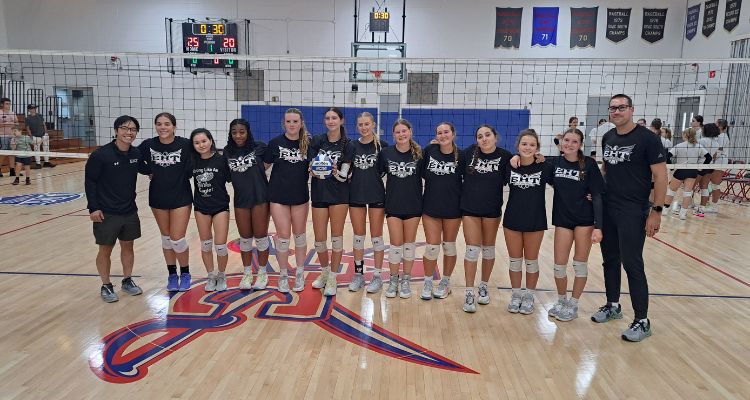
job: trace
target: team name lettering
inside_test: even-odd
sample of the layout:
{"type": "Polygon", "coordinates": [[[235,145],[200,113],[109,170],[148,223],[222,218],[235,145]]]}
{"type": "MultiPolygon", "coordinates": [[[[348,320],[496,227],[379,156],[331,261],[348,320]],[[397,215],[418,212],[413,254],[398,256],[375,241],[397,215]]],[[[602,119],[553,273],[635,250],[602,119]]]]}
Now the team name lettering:
{"type": "Polygon", "coordinates": [[[304,160],[300,151],[297,147],[292,149],[279,146],[279,157],[284,160],[290,163],[295,163],[300,162],[304,160]]]}
{"type": "Polygon", "coordinates": [[[564,169],[566,168],[557,167],[555,171],[555,177],[568,179],[576,181],[580,181],[580,171],[578,170],[564,169]]]}
{"type": "Polygon", "coordinates": [[[363,155],[355,155],[353,163],[356,168],[364,170],[368,169],[374,166],[377,160],[377,154],[365,154],[363,155]]]}
{"type": "Polygon", "coordinates": [[[388,169],[389,173],[399,178],[404,178],[412,175],[416,173],[417,165],[417,161],[407,162],[395,162],[388,160],[388,169]]]}
{"type": "Polygon", "coordinates": [[[229,158],[228,162],[230,170],[234,172],[244,172],[253,167],[257,164],[257,163],[254,151],[244,156],[242,156],[235,158],[229,158]]]}
{"type": "Polygon", "coordinates": [[[533,187],[539,186],[541,183],[541,171],[536,173],[530,174],[521,174],[511,171],[510,178],[510,184],[519,188],[523,189],[527,189],[533,187]]]}
{"type": "Polygon", "coordinates": [[[604,150],[603,157],[604,161],[610,164],[617,164],[623,162],[629,162],[633,151],[635,146],[635,144],[628,146],[611,146],[607,144],[604,150]]]}
{"type": "Polygon", "coordinates": [[[498,171],[501,163],[501,158],[493,159],[489,160],[485,160],[478,158],[475,161],[474,170],[479,173],[489,173],[498,171]]]}
{"type": "Polygon", "coordinates": [[[181,155],[182,149],[172,152],[165,152],[163,153],[150,149],[151,157],[152,162],[157,165],[164,167],[180,163],[181,159],[181,155]]]}
{"type": "Polygon", "coordinates": [[[447,175],[455,173],[456,166],[456,162],[445,162],[436,160],[430,156],[429,159],[427,169],[436,175],[447,175]]]}

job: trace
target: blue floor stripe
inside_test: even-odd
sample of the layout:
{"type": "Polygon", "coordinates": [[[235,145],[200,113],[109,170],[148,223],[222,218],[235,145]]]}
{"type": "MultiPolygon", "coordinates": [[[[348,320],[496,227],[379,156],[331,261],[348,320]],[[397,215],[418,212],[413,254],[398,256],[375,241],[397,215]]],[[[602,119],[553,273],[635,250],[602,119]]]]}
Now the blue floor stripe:
{"type": "MultiPolygon", "coordinates": [[[[99,274],[91,274],[69,273],[62,273],[40,272],[35,272],[13,271],[0,271],[0,275],[25,275],[48,276],[76,277],[99,277],[99,274]]],[[[123,277],[123,275],[109,275],[112,277],[123,277]]],[[[140,278],[140,275],[132,275],[132,277],[136,277],[140,278]]]]}

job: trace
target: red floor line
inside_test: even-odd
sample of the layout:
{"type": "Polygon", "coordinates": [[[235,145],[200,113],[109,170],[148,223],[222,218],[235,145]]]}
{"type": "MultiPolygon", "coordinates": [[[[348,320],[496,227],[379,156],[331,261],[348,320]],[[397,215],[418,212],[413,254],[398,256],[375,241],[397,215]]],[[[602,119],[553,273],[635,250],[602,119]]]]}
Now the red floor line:
{"type": "Polygon", "coordinates": [[[712,269],[750,288],[750,283],[746,282],[743,280],[721,269],[710,264],[705,261],[698,258],[660,239],[654,237],[653,239],[698,262],[703,265],[712,269]]]}
{"type": "Polygon", "coordinates": [[[8,231],[0,233],[0,237],[1,236],[15,232],[34,226],[53,220],[70,215],[71,214],[86,210],[86,208],[82,208],[82,209],[75,210],[68,213],[64,214],[44,220],[40,221],[8,231]]]}

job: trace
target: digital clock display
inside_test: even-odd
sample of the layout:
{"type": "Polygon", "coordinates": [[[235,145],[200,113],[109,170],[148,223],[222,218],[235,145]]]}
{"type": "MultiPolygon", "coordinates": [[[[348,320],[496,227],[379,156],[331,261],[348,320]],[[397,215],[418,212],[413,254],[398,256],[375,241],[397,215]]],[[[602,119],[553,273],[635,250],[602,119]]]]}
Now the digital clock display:
{"type": "Polygon", "coordinates": [[[389,32],[389,25],[390,13],[387,11],[382,12],[378,11],[379,12],[370,12],[370,21],[369,28],[371,32],[389,32]]]}
{"type": "MultiPolygon", "coordinates": [[[[237,24],[233,23],[222,24],[210,23],[191,23],[182,23],[183,39],[183,52],[187,54],[238,54],[237,24]]],[[[185,67],[196,68],[237,68],[237,64],[236,60],[228,59],[206,59],[195,57],[185,59],[184,62],[185,67]]]]}

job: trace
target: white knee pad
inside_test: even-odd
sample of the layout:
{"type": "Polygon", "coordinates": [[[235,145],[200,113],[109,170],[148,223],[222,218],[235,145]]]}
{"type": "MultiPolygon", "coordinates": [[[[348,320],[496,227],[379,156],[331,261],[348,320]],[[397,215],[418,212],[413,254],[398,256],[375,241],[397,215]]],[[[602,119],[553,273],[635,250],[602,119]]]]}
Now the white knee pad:
{"type": "Polygon", "coordinates": [[[440,249],[440,245],[427,244],[424,253],[423,258],[429,260],[433,261],[437,260],[439,253],[440,249]]]}
{"type": "Polygon", "coordinates": [[[364,246],[365,236],[361,235],[354,235],[353,238],[353,249],[358,250],[364,250],[364,246]]]}
{"type": "Polygon", "coordinates": [[[522,272],[523,260],[524,259],[518,258],[511,258],[513,257],[509,258],[509,270],[512,272],[522,272]]]}
{"type": "Polygon", "coordinates": [[[302,233],[294,235],[294,239],[295,247],[307,247],[306,234],[305,232],[302,233]]]}
{"type": "Polygon", "coordinates": [[[526,267],[526,272],[529,273],[538,273],[539,271],[539,267],[538,260],[527,260],[525,261],[526,267]]]}
{"type": "Polygon", "coordinates": [[[201,242],[201,251],[204,252],[211,252],[213,247],[213,241],[212,239],[208,239],[201,242]]]}
{"type": "Polygon", "coordinates": [[[188,251],[189,248],[187,240],[183,237],[175,241],[171,241],[171,246],[175,253],[182,253],[188,251]]]}
{"type": "Polygon", "coordinates": [[[482,256],[483,260],[486,260],[495,259],[495,246],[482,246],[482,256]]]}
{"type": "Polygon", "coordinates": [[[666,195],[669,196],[674,197],[675,193],[675,192],[668,187],[667,186],[667,190],[666,195]]]}
{"type": "Polygon", "coordinates": [[[343,250],[343,237],[341,236],[333,236],[332,238],[331,236],[332,250],[338,252],[344,251],[343,250]]]}
{"type": "Polygon", "coordinates": [[[445,256],[456,256],[457,254],[456,246],[456,242],[443,242],[442,245],[443,251],[445,256]]]}
{"type": "Polygon", "coordinates": [[[171,250],[173,249],[171,241],[169,235],[163,235],[161,236],[162,248],[165,250],[171,250]]]}
{"type": "Polygon", "coordinates": [[[288,239],[280,238],[280,237],[276,239],[276,248],[277,252],[283,253],[287,253],[289,250],[290,244],[290,240],[288,239]]]}
{"type": "Polygon", "coordinates": [[[575,275],[577,278],[582,277],[587,277],[588,271],[587,262],[585,262],[573,261],[573,268],[575,272],[575,275]]]}
{"type": "Polygon", "coordinates": [[[704,197],[708,197],[710,194],[710,192],[707,187],[706,189],[701,189],[701,196],[704,197]]]}
{"type": "Polygon", "coordinates": [[[685,192],[687,191],[683,192],[683,197],[686,198],[691,198],[693,196],[693,192],[692,191],[690,192],[685,192]]]}
{"type": "Polygon", "coordinates": [[[379,237],[373,237],[372,240],[371,239],[374,251],[384,251],[385,249],[385,245],[382,236],[377,236],[379,237]]]}
{"type": "Polygon", "coordinates": [[[389,263],[394,264],[398,264],[401,262],[402,258],[403,251],[401,246],[395,246],[391,245],[388,252],[388,257],[389,263]]]}
{"type": "Polygon", "coordinates": [[[252,238],[240,238],[239,243],[240,248],[241,252],[251,252],[252,250],[252,238]]]}
{"type": "Polygon", "coordinates": [[[226,244],[217,244],[216,246],[215,244],[215,249],[217,256],[227,256],[228,254],[228,249],[226,244]]]}
{"type": "Polygon", "coordinates": [[[415,243],[405,243],[403,246],[403,256],[404,260],[409,261],[413,261],[415,257],[416,253],[416,247],[415,243]]]}
{"type": "Polygon", "coordinates": [[[465,250],[465,254],[464,258],[468,261],[475,262],[479,259],[479,256],[481,249],[479,246],[469,245],[467,245],[465,250]]]}
{"type": "Polygon", "coordinates": [[[326,241],[319,241],[321,242],[316,241],[314,244],[314,247],[317,253],[323,253],[327,252],[327,245],[326,241]]]}
{"type": "MultiPolygon", "coordinates": [[[[269,249],[270,245],[270,241],[268,236],[263,236],[265,237],[256,237],[255,240],[256,247],[258,251],[265,251],[269,249]]],[[[287,239],[287,247],[289,243],[287,239]]]]}
{"type": "MultiPolygon", "coordinates": [[[[567,265],[561,265],[555,264],[554,267],[554,277],[557,278],[565,278],[566,276],[566,271],[567,265]]],[[[574,261],[574,265],[575,267],[575,263],[574,261]]]]}

